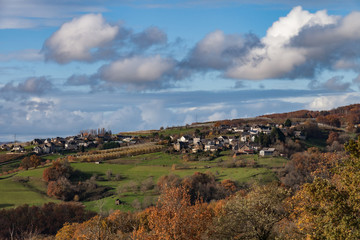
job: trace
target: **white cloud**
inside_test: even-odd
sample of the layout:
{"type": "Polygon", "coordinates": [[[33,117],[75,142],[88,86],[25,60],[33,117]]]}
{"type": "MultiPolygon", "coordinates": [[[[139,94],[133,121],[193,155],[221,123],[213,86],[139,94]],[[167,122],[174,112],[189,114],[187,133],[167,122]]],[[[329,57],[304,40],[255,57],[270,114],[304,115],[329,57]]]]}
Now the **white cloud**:
{"type": "Polygon", "coordinates": [[[141,49],[145,49],[151,47],[152,45],[165,44],[167,41],[167,36],[165,32],[156,27],[150,27],[141,32],[133,35],[132,37],[132,41],[141,49]]]}
{"type": "Polygon", "coordinates": [[[114,40],[119,31],[119,26],[112,26],[105,21],[101,14],[87,14],[73,20],[62,25],[59,30],[54,33],[44,44],[44,51],[45,55],[48,60],[53,60],[59,63],[67,63],[73,61],[90,61],[94,60],[94,56],[99,47],[103,46],[114,40]]]}
{"type": "Polygon", "coordinates": [[[159,55],[149,57],[141,57],[137,56],[116,61],[110,64],[105,66],[100,70],[100,74],[103,80],[111,82],[120,83],[128,83],[132,84],[147,83],[157,81],[161,79],[163,75],[170,71],[174,66],[174,62],[170,59],[164,59],[159,55]]]}
{"type": "Polygon", "coordinates": [[[51,81],[45,77],[32,77],[28,78],[23,82],[18,83],[17,85],[12,82],[10,82],[6,84],[2,87],[0,89],[0,94],[1,92],[0,98],[3,98],[7,100],[14,100],[18,98],[24,98],[25,96],[32,95],[40,95],[45,94],[53,90],[53,85],[51,81]]]}
{"type": "Polygon", "coordinates": [[[230,62],[233,53],[238,51],[244,47],[246,40],[242,37],[238,35],[234,35],[226,34],[221,30],[217,30],[210,33],[203,38],[195,47],[190,53],[190,54],[186,60],[186,64],[193,68],[205,68],[222,69],[226,67],[230,62]]]}
{"type": "Polygon", "coordinates": [[[242,79],[264,79],[280,77],[287,74],[292,71],[298,66],[305,63],[308,59],[311,49],[290,46],[291,40],[297,36],[304,28],[308,28],[316,26],[323,27],[336,23],[339,17],[327,15],[326,11],[319,11],[314,14],[304,10],[300,7],[295,7],[286,17],[282,17],[269,28],[266,35],[261,41],[263,46],[254,48],[243,58],[236,59],[233,66],[226,72],[228,77],[242,79]]]}
{"type": "Polygon", "coordinates": [[[226,118],[226,113],[224,112],[216,112],[214,113],[208,117],[207,121],[213,121],[222,120],[226,118]]]}
{"type": "Polygon", "coordinates": [[[341,106],[357,103],[360,101],[360,93],[354,93],[349,93],[338,95],[334,95],[322,96],[314,98],[307,106],[310,110],[328,110],[341,106]]]}

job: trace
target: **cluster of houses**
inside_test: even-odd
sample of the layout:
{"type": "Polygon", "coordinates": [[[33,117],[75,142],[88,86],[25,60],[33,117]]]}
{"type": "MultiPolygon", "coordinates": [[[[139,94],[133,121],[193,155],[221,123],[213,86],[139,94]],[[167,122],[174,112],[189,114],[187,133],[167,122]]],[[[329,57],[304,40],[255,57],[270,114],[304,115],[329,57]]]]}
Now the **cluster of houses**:
{"type": "Polygon", "coordinates": [[[258,125],[253,127],[233,128],[229,128],[226,130],[238,134],[229,136],[225,135],[220,136],[212,139],[202,139],[199,137],[194,137],[187,135],[185,135],[176,140],[173,146],[176,151],[183,152],[189,152],[196,153],[202,151],[206,152],[208,151],[212,152],[231,149],[235,155],[242,154],[253,154],[258,153],[262,156],[266,156],[273,155],[275,151],[275,148],[263,148],[256,142],[256,138],[260,133],[267,134],[271,134],[272,126],[260,126],[258,125]]]}
{"type": "MultiPolygon", "coordinates": [[[[100,135],[92,136],[94,135],[79,134],[81,135],[67,137],[65,138],[61,137],[42,139],[35,139],[30,142],[31,145],[34,145],[32,152],[40,155],[45,154],[55,153],[65,151],[80,151],[81,149],[97,147],[101,143],[105,143],[111,141],[118,142],[116,143],[129,145],[130,144],[134,144],[138,141],[134,137],[130,136],[118,135],[100,135]]],[[[16,144],[12,145],[2,144],[0,148],[3,151],[8,151],[11,153],[20,153],[25,152],[25,148],[20,144],[16,144]]]]}
{"type": "MultiPolygon", "coordinates": [[[[250,154],[259,153],[259,155],[264,156],[273,155],[276,149],[272,148],[263,148],[258,144],[256,140],[259,134],[271,134],[272,128],[275,127],[280,128],[283,132],[287,132],[287,128],[283,126],[267,124],[266,126],[262,125],[234,127],[235,126],[222,125],[218,127],[217,132],[224,135],[210,139],[208,138],[195,137],[187,135],[182,136],[178,139],[171,138],[174,143],[173,146],[176,151],[189,153],[206,152],[213,152],[231,149],[234,154],[250,154]]],[[[37,154],[47,154],[65,151],[80,151],[86,148],[93,148],[98,147],[99,144],[109,142],[117,142],[121,146],[139,143],[139,138],[131,136],[104,134],[93,134],[86,132],[84,132],[76,136],[72,136],[64,138],[60,137],[44,139],[34,139],[30,144],[35,146],[32,151],[37,154]]],[[[5,144],[0,146],[2,151],[3,150],[14,152],[25,152],[24,147],[18,144],[11,146],[5,144]]],[[[305,138],[300,131],[293,131],[294,136],[301,139],[305,138]]]]}
{"type": "Polygon", "coordinates": [[[21,145],[10,145],[4,144],[0,146],[0,150],[3,151],[10,151],[12,153],[20,153],[25,152],[25,148],[21,145]]]}
{"type": "Polygon", "coordinates": [[[93,148],[97,147],[101,143],[112,142],[116,142],[120,144],[125,144],[127,145],[132,144],[136,144],[137,140],[131,136],[115,135],[106,135],[98,136],[86,135],[80,134],[82,135],[68,137],[64,138],[58,137],[50,139],[34,139],[32,142],[33,145],[36,145],[32,151],[38,154],[46,154],[64,151],[78,151],[82,149],[89,148],[93,148]]]}

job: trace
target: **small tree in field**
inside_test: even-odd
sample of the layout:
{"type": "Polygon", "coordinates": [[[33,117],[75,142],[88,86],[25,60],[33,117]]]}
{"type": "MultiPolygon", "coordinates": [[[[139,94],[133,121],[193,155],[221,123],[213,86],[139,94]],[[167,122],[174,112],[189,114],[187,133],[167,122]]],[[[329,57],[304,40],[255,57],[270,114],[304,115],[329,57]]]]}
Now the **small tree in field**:
{"type": "Polygon", "coordinates": [[[35,155],[31,155],[30,158],[30,162],[32,167],[37,168],[41,163],[41,158],[38,156],[34,154],[35,155]]]}
{"type": "Polygon", "coordinates": [[[43,175],[43,180],[47,182],[51,181],[55,181],[61,177],[69,178],[73,172],[73,168],[72,168],[67,160],[60,160],[60,159],[53,162],[52,166],[44,170],[43,175]]]}

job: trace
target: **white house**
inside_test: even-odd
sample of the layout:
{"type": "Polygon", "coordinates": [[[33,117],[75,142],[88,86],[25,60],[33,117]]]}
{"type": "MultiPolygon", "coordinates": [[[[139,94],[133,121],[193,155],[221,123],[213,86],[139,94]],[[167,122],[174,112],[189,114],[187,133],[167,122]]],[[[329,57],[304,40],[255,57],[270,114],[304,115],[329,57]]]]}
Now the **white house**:
{"type": "Polygon", "coordinates": [[[275,148],[265,148],[261,150],[260,149],[259,155],[262,156],[272,156],[274,154],[275,148]]]}

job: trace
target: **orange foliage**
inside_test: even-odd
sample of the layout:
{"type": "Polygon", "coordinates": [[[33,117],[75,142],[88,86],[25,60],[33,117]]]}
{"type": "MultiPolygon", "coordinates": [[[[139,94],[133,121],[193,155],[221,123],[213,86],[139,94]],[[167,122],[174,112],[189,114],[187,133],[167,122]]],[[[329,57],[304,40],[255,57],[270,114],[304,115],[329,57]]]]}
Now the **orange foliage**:
{"type": "Polygon", "coordinates": [[[79,223],[75,223],[71,224],[69,223],[65,223],[63,227],[58,231],[55,237],[56,240],[65,240],[72,239],[76,230],[79,225],[79,223]]]}
{"type": "Polygon", "coordinates": [[[225,189],[230,192],[233,193],[234,193],[238,190],[237,189],[235,182],[231,180],[227,179],[226,179],[222,181],[221,180],[221,184],[224,188],[225,189]]]}
{"type": "Polygon", "coordinates": [[[133,237],[137,239],[187,239],[191,240],[200,239],[205,235],[211,224],[214,214],[214,212],[208,204],[198,201],[193,205],[191,205],[190,196],[184,188],[167,188],[161,197],[156,207],[152,207],[148,209],[147,218],[149,231],[147,231],[145,227],[141,227],[136,231],[134,232],[133,237]]]}

